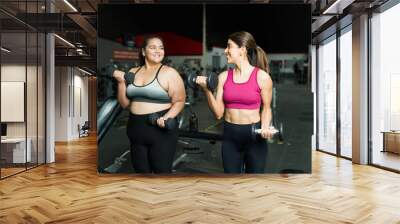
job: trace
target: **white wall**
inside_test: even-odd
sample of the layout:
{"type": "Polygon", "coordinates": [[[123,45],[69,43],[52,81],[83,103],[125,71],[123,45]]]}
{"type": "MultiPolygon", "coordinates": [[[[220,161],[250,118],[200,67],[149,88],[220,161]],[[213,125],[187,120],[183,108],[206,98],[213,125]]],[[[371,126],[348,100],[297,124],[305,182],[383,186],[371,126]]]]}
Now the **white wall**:
{"type": "Polygon", "coordinates": [[[55,108],[56,129],[55,138],[56,141],[67,141],[79,138],[78,128],[78,124],[83,125],[88,119],[88,78],[84,76],[84,74],[75,68],[69,67],[56,67],[56,75],[55,108]],[[81,106],[82,114],[79,110],[79,106],[81,106]]]}

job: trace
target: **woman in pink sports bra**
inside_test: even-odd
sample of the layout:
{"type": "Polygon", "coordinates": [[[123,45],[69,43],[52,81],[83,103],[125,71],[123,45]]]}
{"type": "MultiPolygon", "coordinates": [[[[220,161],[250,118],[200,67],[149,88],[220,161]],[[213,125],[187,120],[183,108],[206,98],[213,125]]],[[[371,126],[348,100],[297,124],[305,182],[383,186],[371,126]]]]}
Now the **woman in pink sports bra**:
{"type": "Polygon", "coordinates": [[[270,106],[272,97],[272,81],[268,73],[269,71],[268,62],[266,54],[260,47],[258,47],[254,38],[249,32],[241,31],[229,35],[227,45],[225,52],[228,63],[236,65],[234,69],[229,69],[219,74],[219,81],[215,96],[207,87],[205,76],[198,76],[196,82],[203,90],[207,98],[209,107],[218,120],[224,117],[224,125],[222,149],[222,156],[224,171],[226,173],[263,173],[266,165],[267,153],[267,142],[264,140],[271,138],[273,134],[268,128],[270,125],[272,115],[270,106]],[[261,135],[262,139],[254,141],[251,134],[251,127],[254,123],[259,130],[261,127],[261,135]]]}

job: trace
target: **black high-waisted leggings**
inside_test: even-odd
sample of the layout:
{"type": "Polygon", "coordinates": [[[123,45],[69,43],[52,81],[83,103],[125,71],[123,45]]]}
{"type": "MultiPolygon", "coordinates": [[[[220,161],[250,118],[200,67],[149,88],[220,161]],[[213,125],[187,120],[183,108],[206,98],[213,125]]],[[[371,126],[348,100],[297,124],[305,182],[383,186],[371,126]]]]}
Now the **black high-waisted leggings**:
{"type": "MultiPolygon", "coordinates": [[[[225,121],[224,126],[222,148],[222,156],[224,172],[227,173],[264,173],[266,163],[267,155],[267,143],[265,139],[260,139],[256,141],[253,140],[251,134],[251,124],[241,125],[230,123],[225,121]]],[[[257,129],[261,127],[261,123],[260,122],[256,124],[257,129]]]]}
{"type": "MultiPolygon", "coordinates": [[[[133,167],[137,173],[172,173],[172,165],[177,145],[178,137],[178,129],[170,130],[162,129],[157,125],[151,125],[148,120],[149,114],[141,115],[130,114],[130,115],[127,127],[127,134],[129,138],[131,146],[131,156],[133,167]]],[[[155,112],[161,116],[165,114],[168,110],[163,110],[165,111],[155,112]]]]}

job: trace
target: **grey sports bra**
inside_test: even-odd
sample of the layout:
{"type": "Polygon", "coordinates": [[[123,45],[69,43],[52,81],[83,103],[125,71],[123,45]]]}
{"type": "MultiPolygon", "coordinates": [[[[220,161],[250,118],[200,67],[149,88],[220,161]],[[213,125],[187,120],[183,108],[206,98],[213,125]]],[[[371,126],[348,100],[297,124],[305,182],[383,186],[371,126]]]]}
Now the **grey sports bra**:
{"type": "Polygon", "coordinates": [[[126,96],[132,101],[138,102],[163,103],[170,103],[171,99],[168,94],[166,90],[162,87],[158,81],[158,75],[160,70],[163,65],[161,65],[157,72],[155,77],[151,82],[147,84],[142,86],[138,86],[134,84],[135,76],[137,73],[142,67],[139,68],[134,74],[134,76],[132,80],[132,83],[128,83],[126,91],[126,96]]]}

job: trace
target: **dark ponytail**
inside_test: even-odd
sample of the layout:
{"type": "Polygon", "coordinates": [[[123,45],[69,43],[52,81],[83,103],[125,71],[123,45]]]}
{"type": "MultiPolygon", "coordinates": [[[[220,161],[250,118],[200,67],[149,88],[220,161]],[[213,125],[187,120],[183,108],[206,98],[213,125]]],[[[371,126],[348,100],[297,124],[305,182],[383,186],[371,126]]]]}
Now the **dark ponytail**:
{"type": "Polygon", "coordinates": [[[265,52],[261,47],[257,46],[256,49],[256,64],[255,62],[256,67],[258,67],[262,69],[266,72],[269,73],[270,71],[268,60],[267,54],[265,52]]]}

